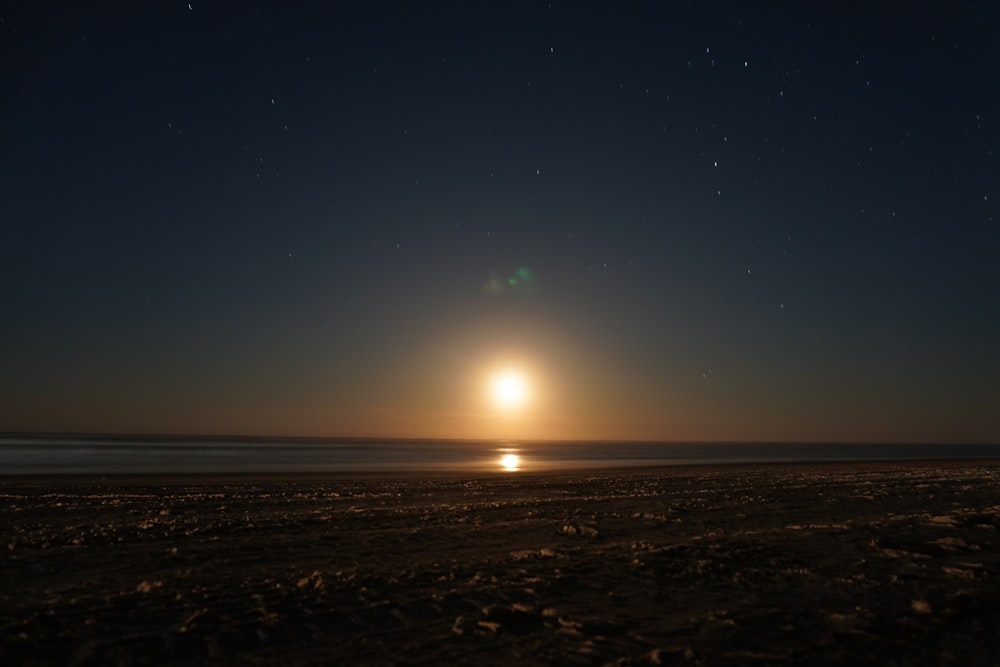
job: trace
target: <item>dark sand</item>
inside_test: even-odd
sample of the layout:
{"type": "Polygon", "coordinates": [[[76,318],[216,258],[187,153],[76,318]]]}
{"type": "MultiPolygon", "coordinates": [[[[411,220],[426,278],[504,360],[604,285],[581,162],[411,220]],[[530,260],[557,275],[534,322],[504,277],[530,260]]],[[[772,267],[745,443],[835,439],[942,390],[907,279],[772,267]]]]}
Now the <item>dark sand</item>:
{"type": "Polygon", "coordinates": [[[999,665],[1000,649],[1000,462],[720,466],[556,475],[507,474],[472,479],[448,476],[418,480],[289,476],[256,479],[216,477],[0,479],[0,659],[3,664],[310,664],[857,665],[999,665]]]}

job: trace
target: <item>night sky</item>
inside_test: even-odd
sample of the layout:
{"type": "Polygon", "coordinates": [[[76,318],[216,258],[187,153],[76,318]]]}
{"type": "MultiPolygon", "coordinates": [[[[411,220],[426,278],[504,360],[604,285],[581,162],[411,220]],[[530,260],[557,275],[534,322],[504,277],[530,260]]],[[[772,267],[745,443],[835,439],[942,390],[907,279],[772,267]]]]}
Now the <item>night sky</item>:
{"type": "Polygon", "coordinates": [[[6,2],[0,11],[0,431],[484,438],[1000,442],[1000,6],[993,2],[576,2],[224,3],[199,1],[113,4],[6,2]],[[500,409],[489,401],[490,375],[509,366],[526,375],[531,395],[519,410],[500,409]]]}

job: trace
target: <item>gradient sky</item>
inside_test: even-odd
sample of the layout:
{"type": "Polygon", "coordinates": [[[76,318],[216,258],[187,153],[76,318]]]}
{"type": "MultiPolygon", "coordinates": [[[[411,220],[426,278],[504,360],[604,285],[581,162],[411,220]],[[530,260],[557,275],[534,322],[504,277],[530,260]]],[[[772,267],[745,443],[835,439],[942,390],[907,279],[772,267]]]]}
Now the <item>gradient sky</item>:
{"type": "Polygon", "coordinates": [[[1000,11],[996,2],[690,2],[219,3],[200,1],[145,3],[5,3],[0,20],[0,431],[40,431],[507,438],[703,440],[1000,441],[1000,122],[1000,11]],[[531,377],[533,399],[515,415],[496,410],[484,391],[491,372],[513,363],[531,377]]]}

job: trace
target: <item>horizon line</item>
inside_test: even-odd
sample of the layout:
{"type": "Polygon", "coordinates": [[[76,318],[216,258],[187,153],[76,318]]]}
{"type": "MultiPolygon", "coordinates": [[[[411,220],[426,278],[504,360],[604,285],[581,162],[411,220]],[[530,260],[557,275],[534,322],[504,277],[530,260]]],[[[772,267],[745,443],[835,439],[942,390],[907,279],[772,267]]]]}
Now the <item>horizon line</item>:
{"type": "Polygon", "coordinates": [[[756,444],[839,445],[865,446],[878,445],[897,446],[918,445],[969,446],[1000,446],[1000,442],[976,441],[957,441],[847,440],[767,439],[738,440],[624,439],[613,438],[571,439],[543,438],[478,438],[366,436],[278,435],[172,433],[40,431],[0,431],[0,439],[13,438],[38,438],[69,439],[92,438],[111,440],[164,441],[168,440],[249,441],[310,442],[373,442],[502,443],[597,444],[665,444],[690,445],[752,445],[756,444]]]}

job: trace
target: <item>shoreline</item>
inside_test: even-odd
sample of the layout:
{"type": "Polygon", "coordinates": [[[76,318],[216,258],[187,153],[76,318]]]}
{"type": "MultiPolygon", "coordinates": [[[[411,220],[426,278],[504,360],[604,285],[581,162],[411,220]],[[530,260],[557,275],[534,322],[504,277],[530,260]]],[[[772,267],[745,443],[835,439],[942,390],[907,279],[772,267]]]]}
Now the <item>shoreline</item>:
{"type": "Polygon", "coordinates": [[[557,467],[512,471],[497,470],[496,466],[482,467],[471,465],[465,467],[413,469],[398,468],[374,469],[288,470],[194,471],[137,471],[16,473],[0,473],[0,486],[41,483],[88,484],[113,481],[133,484],[190,481],[225,481],[318,482],[338,480],[389,481],[408,481],[461,479],[478,480],[528,480],[541,477],[572,477],[584,475],[655,474],[669,476],[676,471],[688,474],[736,468],[833,467],[892,467],[912,465],[947,467],[977,465],[1000,465],[1000,458],[979,457],[965,458],[932,458],[880,459],[745,461],[703,461],[626,465],[584,465],[573,467],[557,467]]]}
{"type": "Polygon", "coordinates": [[[84,441],[0,441],[0,474],[16,476],[63,475],[136,475],[177,474],[241,475],[286,474],[419,477],[453,474],[478,475],[494,472],[551,473],[727,464],[753,464],[994,459],[1000,460],[1000,445],[935,445],[931,444],[889,445],[778,443],[605,443],[416,441],[410,440],[368,442],[150,441],[88,439],[84,441]]]}

